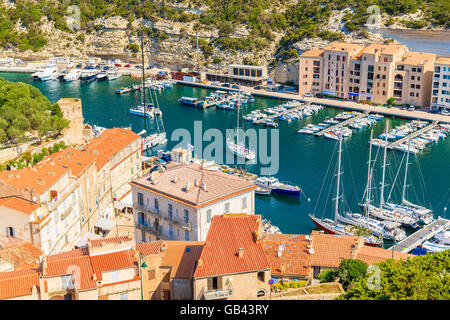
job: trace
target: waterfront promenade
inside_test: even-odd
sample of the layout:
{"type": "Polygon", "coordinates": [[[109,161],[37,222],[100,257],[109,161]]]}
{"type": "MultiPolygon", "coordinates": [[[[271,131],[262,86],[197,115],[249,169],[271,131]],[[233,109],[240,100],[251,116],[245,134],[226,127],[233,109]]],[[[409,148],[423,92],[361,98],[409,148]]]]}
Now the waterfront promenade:
{"type": "Polygon", "coordinates": [[[387,108],[389,107],[366,105],[350,101],[342,101],[310,97],[302,97],[295,93],[290,93],[272,92],[264,90],[257,90],[253,88],[241,86],[240,90],[232,88],[227,88],[219,86],[214,86],[209,83],[196,83],[178,80],[174,80],[178,83],[185,85],[200,87],[208,89],[246,92],[256,96],[282,100],[295,100],[303,102],[312,103],[334,108],[345,109],[355,111],[383,114],[383,115],[408,119],[415,119],[431,121],[438,121],[442,123],[450,123],[450,116],[430,113],[426,111],[418,110],[414,111],[402,110],[396,107],[387,108]]]}

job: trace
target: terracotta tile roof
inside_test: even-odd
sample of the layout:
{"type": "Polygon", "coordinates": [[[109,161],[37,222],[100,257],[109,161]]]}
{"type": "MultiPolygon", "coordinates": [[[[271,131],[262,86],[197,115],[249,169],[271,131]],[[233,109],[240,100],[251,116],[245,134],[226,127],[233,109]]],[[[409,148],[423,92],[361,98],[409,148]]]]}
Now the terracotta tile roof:
{"type": "Polygon", "coordinates": [[[316,48],[306,51],[299,56],[302,57],[307,57],[318,58],[322,56],[324,51],[323,49],[317,49],[316,48]]]}
{"type": "Polygon", "coordinates": [[[254,184],[235,176],[218,171],[202,169],[200,164],[181,165],[168,169],[157,176],[155,184],[151,182],[151,175],[133,180],[132,185],[150,190],[172,198],[192,206],[201,206],[225,198],[233,196],[239,193],[249,191],[256,188],[254,184]],[[186,190],[187,183],[190,183],[191,188],[186,190]],[[201,187],[204,182],[206,190],[201,187]],[[195,186],[196,179],[200,184],[195,186]],[[173,182],[176,176],[177,181],[173,182]]]}
{"type": "Polygon", "coordinates": [[[305,235],[283,235],[280,237],[274,234],[273,235],[269,235],[263,239],[263,243],[264,251],[271,267],[271,275],[287,275],[308,276],[311,270],[310,263],[310,255],[308,252],[308,243],[305,239],[305,235]],[[283,248],[280,252],[280,257],[278,254],[280,246],[283,248]]]}
{"type": "Polygon", "coordinates": [[[0,207],[3,207],[11,209],[27,214],[31,214],[35,212],[39,207],[39,204],[36,203],[31,201],[27,200],[14,196],[10,196],[8,197],[0,198],[0,207]]]}
{"type": "Polygon", "coordinates": [[[102,280],[102,272],[122,269],[134,267],[137,267],[138,265],[135,255],[135,250],[124,250],[118,252],[99,254],[94,256],[90,256],[91,261],[94,272],[95,271],[98,280],[102,280]]]}
{"type": "Polygon", "coordinates": [[[102,245],[102,243],[120,243],[125,242],[132,241],[134,240],[127,236],[122,236],[120,237],[107,238],[95,239],[89,239],[88,241],[90,245],[90,247],[98,247],[102,245]]]}
{"type": "Polygon", "coordinates": [[[98,300],[109,300],[108,295],[104,295],[106,296],[98,296],[98,300]]]}
{"type": "Polygon", "coordinates": [[[171,278],[192,278],[195,270],[196,263],[200,257],[203,248],[204,242],[192,241],[167,241],[167,248],[163,252],[162,266],[172,266],[171,274],[171,278]]]}
{"type": "Polygon", "coordinates": [[[310,237],[312,237],[312,246],[314,249],[314,254],[311,255],[311,266],[332,267],[338,268],[342,259],[349,259],[351,256],[351,246],[358,241],[358,236],[343,236],[326,234],[318,233],[312,233],[310,237]]]}
{"type": "Polygon", "coordinates": [[[93,139],[87,144],[85,149],[90,153],[95,155],[97,159],[97,169],[98,171],[116,154],[136,140],[141,138],[137,134],[128,129],[116,128],[111,129],[107,129],[103,131],[101,135],[93,139]]]}
{"type": "Polygon", "coordinates": [[[70,171],[68,168],[64,168],[61,166],[57,166],[53,161],[42,161],[34,166],[12,171],[6,171],[0,172],[0,181],[7,185],[14,186],[22,190],[34,191],[35,194],[41,194],[47,190],[57,182],[62,176],[70,171]]]}
{"type": "Polygon", "coordinates": [[[332,42],[330,45],[325,48],[325,50],[330,51],[348,52],[350,54],[356,54],[362,50],[363,48],[361,45],[353,43],[339,42],[332,42]]]}
{"type": "Polygon", "coordinates": [[[136,244],[136,251],[137,251],[145,256],[159,254],[160,252],[161,245],[163,241],[154,241],[154,242],[138,244],[136,244]]]}
{"type": "Polygon", "coordinates": [[[450,63],[450,57],[439,57],[436,62],[438,64],[444,64],[449,65],[450,63]]]}
{"type": "Polygon", "coordinates": [[[45,158],[44,160],[49,159],[53,159],[56,165],[62,166],[70,169],[72,174],[78,177],[80,177],[88,168],[94,164],[96,159],[95,155],[90,154],[84,151],[80,151],[71,147],[66,149],[65,149],[58,152],[45,158]]]}
{"type": "Polygon", "coordinates": [[[95,288],[97,286],[94,274],[94,270],[92,266],[90,258],[87,254],[86,248],[81,249],[77,249],[67,252],[47,257],[47,264],[44,270],[44,276],[49,277],[67,275],[71,274],[80,275],[79,289],[82,290],[95,288]]]}
{"type": "MultiPolygon", "coordinates": [[[[386,260],[387,259],[392,259],[392,250],[382,249],[384,248],[372,247],[363,245],[358,252],[357,259],[365,262],[369,265],[386,260]]],[[[413,257],[413,255],[405,253],[399,252],[394,252],[393,258],[396,260],[405,260],[409,257],[413,257]]]]}
{"type": "Polygon", "coordinates": [[[434,63],[436,58],[436,54],[421,52],[416,52],[410,51],[403,55],[401,61],[397,62],[400,64],[415,65],[423,65],[430,62],[434,63]]]}
{"type": "Polygon", "coordinates": [[[39,275],[37,270],[32,268],[9,272],[0,273],[0,299],[8,299],[17,297],[28,296],[32,294],[33,285],[39,292],[39,275]]]}
{"type": "Polygon", "coordinates": [[[205,277],[217,275],[264,270],[270,269],[270,266],[263,249],[261,241],[258,237],[260,230],[260,215],[225,215],[223,216],[214,216],[196,269],[194,275],[195,278],[205,277]],[[243,254],[241,258],[239,256],[239,249],[243,248],[243,254]]]}
{"type": "Polygon", "coordinates": [[[0,249],[0,261],[4,261],[14,266],[14,270],[33,267],[35,268],[39,267],[39,256],[42,255],[42,251],[38,248],[29,243],[19,243],[21,244],[14,245],[4,249],[0,249]]]}

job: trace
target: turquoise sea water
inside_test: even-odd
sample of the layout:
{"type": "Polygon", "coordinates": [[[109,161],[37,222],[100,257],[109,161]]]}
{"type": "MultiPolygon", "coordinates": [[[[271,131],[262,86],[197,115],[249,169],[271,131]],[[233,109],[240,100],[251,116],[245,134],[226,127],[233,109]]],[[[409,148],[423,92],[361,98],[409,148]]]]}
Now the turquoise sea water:
{"type": "MultiPolygon", "coordinates": [[[[330,180],[336,169],[336,141],[312,136],[296,134],[296,130],[310,123],[319,123],[327,116],[333,116],[340,111],[336,109],[325,109],[310,118],[289,123],[279,121],[280,148],[279,153],[279,171],[276,177],[285,182],[299,185],[305,193],[300,200],[281,197],[256,197],[256,213],[261,214],[279,227],[283,233],[309,233],[314,226],[308,215],[315,210],[316,216],[333,217],[332,199],[335,194],[335,184],[330,180]],[[323,183],[329,164],[331,173],[323,183]],[[322,196],[318,198],[323,185],[322,196]]],[[[135,104],[136,93],[114,95],[115,89],[137,81],[125,77],[119,80],[87,83],[74,82],[66,84],[58,81],[46,82],[33,81],[29,74],[0,73],[0,76],[12,81],[22,81],[38,87],[53,103],[62,97],[74,97],[82,99],[85,122],[106,127],[119,127],[132,126],[133,131],[138,132],[143,129],[143,118],[135,117],[128,113],[128,109],[135,104]]],[[[450,206],[450,138],[439,142],[416,157],[410,157],[410,162],[407,195],[408,200],[432,207],[437,215],[445,216],[444,207],[450,206]]],[[[164,123],[169,138],[174,129],[183,128],[193,132],[194,120],[203,120],[203,128],[217,128],[222,131],[233,126],[235,121],[234,112],[213,108],[202,110],[179,104],[177,100],[182,96],[204,97],[209,93],[206,89],[177,85],[158,94],[158,98],[164,117],[164,123]]],[[[353,133],[352,137],[345,140],[343,155],[343,185],[345,202],[341,204],[348,210],[359,211],[358,203],[361,199],[366,185],[370,129],[365,129],[353,133]]],[[[388,196],[400,162],[405,154],[395,151],[388,151],[388,161],[385,197],[388,196]]],[[[244,108],[245,113],[255,109],[261,109],[283,103],[274,99],[256,98],[256,102],[244,108]]],[[[375,167],[375,202],[379,199],[379,183],[381,179],[382,152],[380,150],[375,167]]],[[[404,174],[400,174],[392,194],[394,200],[400,197],[404,174]]],[[[374,126],[374,137],[383,132],[386,125],[387,117],[374,126]]],[[[390,127],[402,124],[407,120],[389,118],[390,127]]],[[[249,171],[259,174],[259,164],[248,165],[249,171]]],[[[169,141],[168,150],[178,143],[169,141]]],[[[374,159],[378,149],[374,147],[373,153],[374,159]]],[[[151,119],[150,128],[155,124],[151,119]]]]}

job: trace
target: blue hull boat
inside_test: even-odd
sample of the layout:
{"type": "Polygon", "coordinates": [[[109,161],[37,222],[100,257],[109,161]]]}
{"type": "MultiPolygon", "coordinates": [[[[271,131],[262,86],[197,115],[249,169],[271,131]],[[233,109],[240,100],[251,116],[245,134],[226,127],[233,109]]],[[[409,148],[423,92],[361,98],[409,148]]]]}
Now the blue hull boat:
{"type": "Polygon", "coordinates": [[[299,190],[295,190],[277,189],[272,189],[272,193],[285,196],[300,197],[301,193],[301,189],[299,190]]]}

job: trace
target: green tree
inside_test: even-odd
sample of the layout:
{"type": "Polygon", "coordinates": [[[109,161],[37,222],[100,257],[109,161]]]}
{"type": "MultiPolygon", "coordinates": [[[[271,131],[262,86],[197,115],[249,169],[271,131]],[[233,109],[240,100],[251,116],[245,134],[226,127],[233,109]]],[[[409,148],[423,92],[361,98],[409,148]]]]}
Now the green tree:
{"type": "Polygon", "coordinates": [[[330,282],[334,282],[337,277],[337,270],[333,269],[324,269],[326,270],[322,270],[317,276],[321,283],[330,282]]]}
{"type": "Polygon", "coordinates": [[[343,286],[345,290],[352,282],[353,282],[359,279],[365,275],[367,271],[368,265],[364,262],[359,260],[353,259],[345,259],[341,261],[341,262],[336,274],[339,279],[339,281],[343,286]]]}

